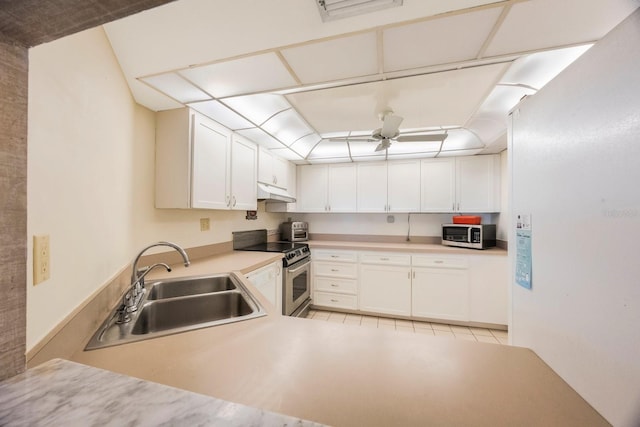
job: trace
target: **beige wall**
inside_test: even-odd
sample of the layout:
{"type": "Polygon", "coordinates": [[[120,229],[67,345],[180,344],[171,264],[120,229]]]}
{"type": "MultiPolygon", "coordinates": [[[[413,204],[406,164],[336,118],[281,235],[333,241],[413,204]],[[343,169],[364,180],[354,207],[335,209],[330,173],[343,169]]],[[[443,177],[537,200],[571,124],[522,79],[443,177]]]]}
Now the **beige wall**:
{"type": "Polygon", "coordinates": [[[170,240],[186,247],[199,246],[231,240],[231,231],[258,228],[276,228],[284,215],[259,212],[259,221],[245,221],[245,212],[157,210],[153,207],[155,114],[134,102],[103,30],[99,27],[33,48],[29,52],[28,202],[27,319],[27,351],[31,348],[86,299],[130,262],[140,248],[156,240],[170,240]],[[51,279],[33,287],[32,266],[32,235],[47,234],[51,240],[51,279]],[[199,232],[199,218],[211,218],[211,232],[199,232]]]}

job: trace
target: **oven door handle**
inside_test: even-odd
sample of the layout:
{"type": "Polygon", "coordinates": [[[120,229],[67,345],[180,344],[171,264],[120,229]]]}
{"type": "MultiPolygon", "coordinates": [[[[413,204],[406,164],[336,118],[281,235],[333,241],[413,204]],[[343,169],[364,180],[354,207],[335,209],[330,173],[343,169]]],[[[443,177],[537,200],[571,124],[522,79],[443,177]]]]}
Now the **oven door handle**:
{"type": "Polygon", "coordinates": [[[305,269],[310,263],[310,261],[308,261],[301,266],[297,268],[292,270],[288,269],[287,268],[287,273],[291,274],[295,273],[300,270],[305,269]]]}

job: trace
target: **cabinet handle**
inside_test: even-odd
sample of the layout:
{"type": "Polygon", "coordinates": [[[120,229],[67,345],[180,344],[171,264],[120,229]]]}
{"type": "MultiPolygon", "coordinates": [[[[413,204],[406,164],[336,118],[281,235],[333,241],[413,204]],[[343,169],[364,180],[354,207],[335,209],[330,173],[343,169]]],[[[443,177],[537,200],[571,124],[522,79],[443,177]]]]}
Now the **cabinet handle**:
{"type": "Polygon", "coordinates": [[[225,203],[227,207],[230,207],[230,200],[231,202],[230,196],[226,195],[228,196],[225,196],[225,203]]]}
{"type": "Polygon", "coordinates": [[[331,211],[331,207],[330,204],[328,207],[328,211],[331,211]]]}
{"type": "Polygon", "coordinates": [[[437,260],[435,261],[434,262],[434,263],[438,264],[442,264],[445,262],[441,260],[437,260]]]}
{"type": "Polygon", "coordinates": [[[411,279],[411,272],[408,272],[408,279],[411,279]]]}
{"type": "Polygon", "coordinates": [[[334,299],[330,299],[332,300],[330,301],[336,303],[340,301],[335,299],[334,299]]]}
{"type": "Polygon", "coordinates": [[[335,287],[339,287],[339,286],[333,283],[329,286],[335,287]]]}
{"type": "Polygon", "coordinates": [[[338,272],[341,270],[337,269],[331,269],[332,272],[338,272]]]}
{"type": "Polygon", "coordinates": [[[389,261],[389,258],[387,257],[381,257],[380,260],[383,261],[389,261]]]}
{"type": "Polygon", "coordinates": [[[235,207],[236,205],[236,198],[234,195],[232,198],[233,200],[232,207],[235,207]]]}
{"type": "Polygon", "coordinates": [[[414,270],[412,273],[412,278],[415,279],[415,274],[416,274],[414,270]]]}
{"type": "Polygon", "coordinates": [[[335,255],[331,255],[331,258],[339,258],[339,256],[335,255]]]}

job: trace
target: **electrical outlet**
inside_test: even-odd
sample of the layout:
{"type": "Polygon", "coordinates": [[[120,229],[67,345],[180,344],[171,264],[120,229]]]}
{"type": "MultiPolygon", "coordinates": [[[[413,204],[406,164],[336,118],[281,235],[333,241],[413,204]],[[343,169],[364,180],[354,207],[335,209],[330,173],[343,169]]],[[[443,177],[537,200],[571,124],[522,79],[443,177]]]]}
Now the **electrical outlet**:
{"type": "Polygon", "coordinates": [[[48,235],[33,236],[33,284],[36,285],[50,279],[50,240],[48,235]]]}
{"type": "Polygon", "coordinates": [[[201,218],[200,221],[200,230],[203,231],[209,231],[210,229],[210,219],[208,218],[201,218]]]}

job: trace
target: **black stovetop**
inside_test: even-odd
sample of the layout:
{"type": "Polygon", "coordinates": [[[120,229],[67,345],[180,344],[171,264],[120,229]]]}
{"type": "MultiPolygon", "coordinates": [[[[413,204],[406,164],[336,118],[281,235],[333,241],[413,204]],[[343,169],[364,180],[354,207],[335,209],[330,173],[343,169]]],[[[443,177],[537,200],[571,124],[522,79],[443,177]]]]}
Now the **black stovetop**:
{"type": "Polygon", "coordinates": [[[286,253],[291,251],[308,247],[308,245],[303,243],[285,242],[268,242],[252,245],[247,247],[239,248],[236,250],[253,251],[271,252],[286,253]]]}

